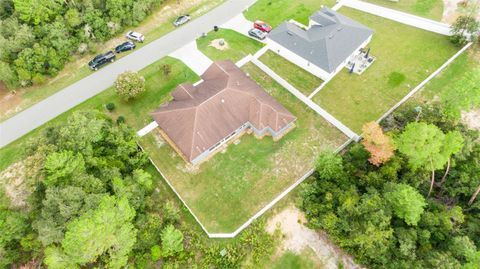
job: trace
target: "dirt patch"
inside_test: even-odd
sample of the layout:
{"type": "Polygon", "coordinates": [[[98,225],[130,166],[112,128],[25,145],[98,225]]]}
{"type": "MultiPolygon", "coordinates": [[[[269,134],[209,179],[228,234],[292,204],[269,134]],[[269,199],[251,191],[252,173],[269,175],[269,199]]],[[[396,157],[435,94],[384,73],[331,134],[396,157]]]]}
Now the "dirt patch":
{"type": "Polygon", "coordinates": [[[30,191],[25,182],[26,175],[25,162],[21,161],[11,165],[6,169],[0,173],[0,187],[3,187],[6,195],[10,198],[10,207],[22,208],[27,205],[26,198],[30,195],[30,191]]]}
{"type": "Polygon", "coordinates": [[[472,129],[479,130],[480,132],[480,109],[476,109],[478,110],[474,110],[467,112],[462,112],[461,119],[462,117],[462,122],[470,128],[472,129]]]}
{"type": "Polygon", "coordinates": [[[458,3],[462,2],[464,0],[443,0],[444,6],[443,12],[442,21],[443,22],[450,24],[452,24],[456,19],[459,15],[457,8],[458,3]]]}
{"type": "Polygon", "coordinates": [[[15,111],[18,107],[22,100],[20,94],[12,92],[8,90],[7,89],[4,84],[0,82],[0,115],[13,113],[17,111],[15,111]]]}
{"type": "Polygon", "coordinates": [[[325,264],[325,268],[337,269],[339,264],[343,263],[343,268],[352,269],[363,268],[353,262],[353,259],[332,243],[324,233],[319,233],[305,226],[306,220],[304,215],[300,210],[293,206],[289,206],[282,211],[271,218],[269,220],[267,224],[267,231],[272,234],[278,229],[280,230],[284,237],[279,250],[280,254],[290,251],[300,255],[303,250],[310,248],[309,249],[313,250],[319,259],[325,264]]]}
{"type": "MultiPolygon", "coordinates": [[[[459,7],[463,2],[464,4],[465,0],[443,0],[444,6],[442,21],[443,22],[450,24],[454,23],[455,21],[461,14],[459,7]]],[[[480,11],[477,15],[477,19],[479,19],[480,21],[480,11]]]]}
{"type": "Polygon", "coordinates": [[[228,43],[223,39],[214,39],[216,40],[212,40],[209,45],[210,46],[222,51],[227,50],[229,47],[228,43]]]}

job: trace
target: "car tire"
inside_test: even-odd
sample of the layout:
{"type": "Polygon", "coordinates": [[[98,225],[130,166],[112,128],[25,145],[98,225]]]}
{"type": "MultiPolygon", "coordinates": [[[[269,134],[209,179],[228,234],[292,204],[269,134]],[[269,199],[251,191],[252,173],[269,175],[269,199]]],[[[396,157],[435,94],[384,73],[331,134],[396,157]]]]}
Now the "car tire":
{"type": "Polygon", "coordinates": [[[95,66],[94,71],[97,71],[98,69],[98,67],[96,67],[95,66]]]}
{"type": "Polygon", "coordinates": [[[111,59],[110,61],[111,63],[115,61],[115,59],[111,59]]]}

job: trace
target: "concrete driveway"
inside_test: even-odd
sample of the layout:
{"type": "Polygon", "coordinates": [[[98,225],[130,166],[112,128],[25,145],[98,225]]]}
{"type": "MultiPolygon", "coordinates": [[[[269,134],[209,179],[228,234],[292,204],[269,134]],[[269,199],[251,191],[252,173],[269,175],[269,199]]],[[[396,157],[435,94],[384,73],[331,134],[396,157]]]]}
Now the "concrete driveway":
{"type": "Polygon", "coordinates": [[[238,32],[246,36],[251,37],[248,35],[248,31],[253,28],[253,22],[252,22],[248,20],[244,17],[243,13],[240,13],[225,23],[221,25],[221,28],[224,28],[233,30],[238,32]]]}
{"type": "Polygon", "coordinates": [[[189,43],[183,47],[170,54],[169,56],[176,58],[182,61],[198,75],[202,75],[206,70],[213,62],[205,55],[200,51],[198,49],[196,41],[194,41],[189,43]]]}
{"type": "Polygon", "coordinates": [[[203,33],[208,32],[216,25],[222,25],[257,1],[255,0],[227,0],[226,2],[208,13],[173,31],[110,65],[107,66],[85,78],[69,86],[29,108],[10,118],[5,121],[0,123],[0,147],[3,147],[65,112],[103,91],[112,85],[118,75],[127,70],[138,71],[193,41],[203,33]]]}

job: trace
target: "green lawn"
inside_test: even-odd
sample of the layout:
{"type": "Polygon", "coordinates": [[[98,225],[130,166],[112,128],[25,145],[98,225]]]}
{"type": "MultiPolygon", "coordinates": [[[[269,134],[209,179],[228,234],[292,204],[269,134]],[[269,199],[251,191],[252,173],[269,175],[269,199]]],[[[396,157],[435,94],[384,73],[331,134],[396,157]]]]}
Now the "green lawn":
{"type": "Polygon", "coordinates": [[[105,110],[104,105],[112,101],[117,107],[110,115],[115,119],[120,115],[124,116],[128,124],[136,129],[140,129],[152,121],[148,113],[151,112],[170,98],[169,93],[179,84],[186,81],[195,82],[200,79],[197,75],[180,61],[170,57],[166,57],[148,66],[139,72],[146,78],[146,91],[136,99],[130,102],[123,102],[117,95],[112,87],[106,90],[100,94],[88,100],[28,134],[16,141],[0,149],[0,170],[2,170],[23,157],[24,153],[23,149],[30,139],[34,139],[44,130],[50,126],[60,123],[75,111],[82,109],[96,109],[105,110]],[[162,72],[160,67],[166,64],[171,65],[171,73],[166,77],[162,72]]]}
{"type": "Polygon", "coordinates": [[[260,61],[261,61],[297,89],[305,95],[307,96],[311,94],[316,88],[318,88],[323,81],[319,78],[315,76],[294,64],[282,57],[272,51],[268,50],[265,54],[260,57],[260,61]]]}
{"type": "Polygon", "coordinates": [[[396,2],[388,0],[364,0],[367,2],[378,5],[397,10],[438,21],[442,19],[444,5],[442,0],[400,0],[396,2]]]}
{"type": "Polygon", "coordinates": [[[456,59],[450,66],[441,73],[434,79],[428,83],[416,97],[422,101],[430,101],[436,99],[436,96],[443,95],[441,94],[452,89],[457,81],[461,79],[466,73],[476,68],[480,68],[480,47],[477,46],[477,48],[472,48],[467,51],[456,59]],[[474,55],[476,52],[477,56],[474,55]]]}
{"type": "Polygon", "coordinates": [[[275,142],[269,137],[259,140],[250,135],[244,135],[238,145],[230,144],[225,153],[218,153],[210,160],[202,164],[198,170],[193,171],[188,169],[185,163],[171,147],[162,140],[157,132],[153,132],[147,135],[142,139],[141,144],[182,197],[209,231],[213,233],[228,233],[234,231],[257,211],[290,185],[312,167],[316,155],[323,150],[333,150],[348,139],[340,132],[307,107],[256,67],[251,64],[247,64],[242,68],[268,92],[298,118],[296,128],[289,133],[279,141],[275,142]]]}
{"type": "Polygon", "coordinates": [[[345,68],[321,90],[312,100],[317,103],[332,114],[338,119],[355,131],[360,132],[363,124],[377,119],[411,90],[438,68],[459,49],[450,43],[447,37],[418,29],[348,8],[342,7],[339,12],[370,27],[375,30],[373,38],[369,45],[372,55],[378,57],[375,63],[361,75],[349,74],[345,68]]]}
{"type": "MultiPolygon", "coordinates": [[[[50,96],[68,86],[90,75],[93,72],[87,67],[87,63],[93,58],[95,54],[90,54],[79,57],[75,57],[74,62],[67,63],[64,69],[55,77],[50,79],[43,85],[38,85],[22,89],[17,92],[22,98],[21,102],[15,110],[10,110],[6,113],[0,115],[0,121],[6,120],[21,111],[50,96]]],[[[161,17],[155,16],[156,11],[147,18],[144,22],[136,27],[140,29],[147,24],[157,24],[149,31],[144,33],[145,39],[145,43],[137,43],[137,49],[142,47],[170,32],[176,29],[171,22],[180,14],[191,14],[194,19],[206,13],[220,4],[225,0],[209,0],[203,1],[191,8],[186,8],[181,6],[177,7],[178,11],[170,13],[168,16],[161,17]]],[[[103,52],[114,48],[109,48],[102,44],[98,44],[97,53],[103,52]]],[[[168,0],[159,7],[159,11],[167,5],[176,5],[175,0],[168,0]]],[[[132,52],[126,52],[121,54],[117,55],[117,59],[126,56],[132,52]]],[[[120,33],[117,37],[123,37],[124,33],[120,33]]]]}
{"type": "Polygon", "coordinates": [[[249,54],[253,54],[264,46],[263,43],[257,41],[253,39],[243,35],[235,31],[228,29],[221,29],[217,32],[212,31],[208,33],[206,37],[201,37],[196,41],[199,49],[202,52],[212,60],[214,61],[223,60],[232,60],[233,62],[237,62],[249,54]],[[226,44],[225,45],[225,49],[221,50],[211,46],[211,42],[219,39],[224,39],[226,44]]]}
{"type": "Polygon", "coordinates": [[[322,5],[333,7],[336,1],[334,0],[298,0],[294,1],[290,0],[259,0],[246,11],[243,13],[248,20],[253,21],[257,19],[263,20],[271,25],[275,27],[287,20],[293,19],[301,23],[308,25],[308,17],[320,9],[322,5]]]}

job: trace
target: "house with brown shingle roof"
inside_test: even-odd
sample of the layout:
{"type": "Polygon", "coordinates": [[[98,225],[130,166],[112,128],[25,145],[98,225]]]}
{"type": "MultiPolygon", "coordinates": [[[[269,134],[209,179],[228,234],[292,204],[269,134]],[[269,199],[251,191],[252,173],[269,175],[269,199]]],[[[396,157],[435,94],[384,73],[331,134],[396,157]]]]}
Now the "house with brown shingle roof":
{"type": "Polygon", "coordinates": [[[251,79],[231,61],[219,61],[212,64],[201,77],[203,81],[196,85],[185,83],[178,86],[172,93],[173,100],[163,105],[156,111],[151,114],[158,125],[162,135],[185,160],[193,165],[197,165],[209,158],[228,142],[246,132],[253,132],[259,138],[270,134],[274,140],[278,140],[294,127],[295,117],[251,79]]]}

